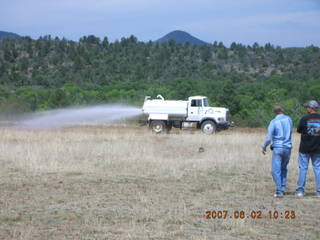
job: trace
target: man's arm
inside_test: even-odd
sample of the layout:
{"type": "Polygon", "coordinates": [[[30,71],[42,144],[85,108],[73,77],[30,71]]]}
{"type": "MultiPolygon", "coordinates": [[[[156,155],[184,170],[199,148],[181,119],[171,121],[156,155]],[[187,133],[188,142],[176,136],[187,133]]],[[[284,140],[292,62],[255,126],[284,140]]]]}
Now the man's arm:
{"type": "Polygon", "coordinates": [[[297,132],[302,134],[304,130],[304,124],[305,126],[304,122],[304,118],[301,118],[297,127],[297,132]]]}
{"type": "Polygon", "coordinates": [[[290,126],[290,130],[292,133],[293,127],[293,122],[291,118],[289,116],[290,126]]]}
{"type": "Polygon", "coordinates": [[[271,143],[274,131],[274,123],[275,122],[271,121],[268,127],[268,132],[263,144],[262,143],[263,153],[265,153],[267,146],[271,143]]]}

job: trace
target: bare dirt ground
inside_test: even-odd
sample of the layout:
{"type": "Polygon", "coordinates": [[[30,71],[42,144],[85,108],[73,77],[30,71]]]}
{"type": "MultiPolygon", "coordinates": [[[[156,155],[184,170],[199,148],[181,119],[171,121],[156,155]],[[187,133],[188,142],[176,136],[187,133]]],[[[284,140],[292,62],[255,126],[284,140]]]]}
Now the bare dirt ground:
{"type": "Polygon", "coordinates": [[[271,176],[271,152],[264,157],[259,150],[265,134],[264,130],[231,130],[208,136],[198,132],[176,131],[168,135],[155,135],[148,132],[145,127],[122,126],[86,127],[61,130],[33,131],[0,128],[0,239],[58,239],[109,239],[264,239],[320,239],[320,200],[314,196],[315,189],[313,171],[309,169],[306,191],[307,195],[302,199],[295,197],[294,192],[298,172],[297,159],[299,136],[294,134],[294,147],[289,169],[288,194],[282,199],[273,198],[274,186],[271,176]],[[206,211],[223,211],[214,219],[206,219],[206,211]],[[269,211],[273,214],[278,211],[278,218],[270,218],[269,211]],[[261,218],[254,219],[254,213],[261,214],[261,218]]]}

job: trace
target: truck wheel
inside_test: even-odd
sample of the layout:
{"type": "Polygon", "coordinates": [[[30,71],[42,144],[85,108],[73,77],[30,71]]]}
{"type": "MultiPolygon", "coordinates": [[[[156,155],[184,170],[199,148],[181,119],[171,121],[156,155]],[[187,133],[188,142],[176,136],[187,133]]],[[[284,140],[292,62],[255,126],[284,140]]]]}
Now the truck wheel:
{"type": "Polygon", "coordinates": [[[163,133],[166,131],[166,125],[164,121],[152,121],[150,125],[150,127],[153,132],[158,134],[163,133]]]}
{"type": "Polygon", "coordinates": [[[201,125],[202,132],[206,134],[211,134],[215,133],[217,128],[215,123],[213,121],[207,120],[208,121],[204,121],[201,125]]]}

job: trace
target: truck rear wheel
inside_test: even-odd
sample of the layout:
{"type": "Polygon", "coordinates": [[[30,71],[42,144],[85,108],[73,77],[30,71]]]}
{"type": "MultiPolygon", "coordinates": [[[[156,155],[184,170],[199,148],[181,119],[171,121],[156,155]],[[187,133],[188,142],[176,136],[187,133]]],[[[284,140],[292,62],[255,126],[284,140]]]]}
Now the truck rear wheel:
{"type": "Polygon", "coordinates": [[[201,125],[202,132],[206,134],[211,134],[215,133],[217,128],[215,123],[213,121],[207,120],[208,121],[204,121],[201,125]]]}
{"type": "Polygon", "coordinates": [[[166,125],[164,121],[153,121],[150,123],[150,127],[153,132],[158,134],[163,133],[166,131],[166,125]]]}

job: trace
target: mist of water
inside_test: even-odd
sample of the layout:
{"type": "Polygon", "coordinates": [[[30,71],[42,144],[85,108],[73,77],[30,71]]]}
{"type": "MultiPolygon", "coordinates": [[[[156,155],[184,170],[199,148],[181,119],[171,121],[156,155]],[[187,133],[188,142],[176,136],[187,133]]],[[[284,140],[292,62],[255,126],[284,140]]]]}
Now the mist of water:
{"type": "Polygon", "coordinates": [[[118,123],[123,121],[137,116],[141,114],[141,108],[125,105],[100,105],[96,106],[77,108],[57,109],[29,115],[25,117],[21,120],[17,122],[16,127],[26,129],[43,129],[60,128],[81,125],[98,125],[110,123],[118,123]]]}

